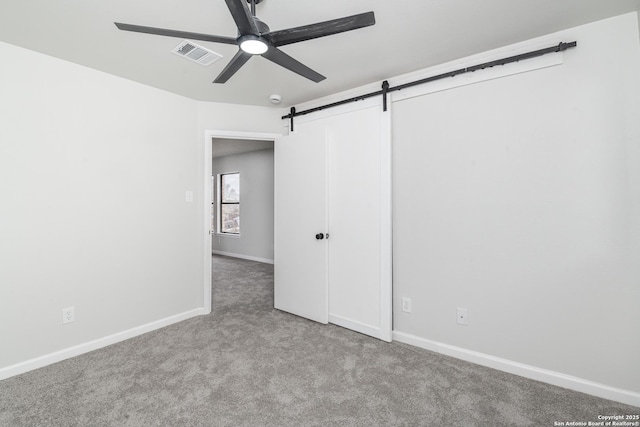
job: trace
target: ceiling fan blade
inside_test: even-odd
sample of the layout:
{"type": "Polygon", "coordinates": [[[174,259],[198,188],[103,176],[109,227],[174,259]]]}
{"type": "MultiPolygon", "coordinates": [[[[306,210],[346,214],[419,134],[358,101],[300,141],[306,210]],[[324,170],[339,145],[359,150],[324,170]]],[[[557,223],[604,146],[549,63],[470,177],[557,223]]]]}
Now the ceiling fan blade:
{"type": "Polygon", "coordinates": [[[229,10],[238,28],[239,34],[244,35],[251,34],[258,35],[259,31],[256,24],[253,16],[248,8],[246,0],[225,0],[229,10]]]}
{"type": "Polygon", "coordinates": [[[236,39],[235,38],[220,36],[197,33],[150,27],[127,24],[115,22],[115,25],[121,30],[158,35],[181,38],[199,40],[219,43],[232,44],[237,44],[236,39]]]}
{"type": "Polygon", "coordinates": [[[270,40],[274,46],[281,46],[307,40],[326,36],[374,25],[375,23],[374,11],[364,13],[342,18],[317,23],[299,27],[276,31],[266,34],[265,37],[270,40]]]}
{"type": "Polygon", "coordinates": [[[224,83],[238,71],[252,56],[252,55],[245,52],[239,49],[236,54],[227,65],[214,81],[213,83],[224,83]]]}
{"type": "Polygon", "coordinates": [[[294,59],[277,48],[271,45],[267,51],[261,55],[271,61],[283,67],[317,83],[327,78],[294,59]]]}

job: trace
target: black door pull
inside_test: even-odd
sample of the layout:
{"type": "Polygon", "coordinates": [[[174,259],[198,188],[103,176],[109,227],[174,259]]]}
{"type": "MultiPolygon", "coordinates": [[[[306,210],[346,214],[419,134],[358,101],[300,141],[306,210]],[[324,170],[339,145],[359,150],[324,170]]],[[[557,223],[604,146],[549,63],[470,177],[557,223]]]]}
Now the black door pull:
{"type": "Polygon", "coordinates": [[[323,233],[319,233],[315,235],[315,238],[318,240],[320,240],[324,239],[324,235],[323,233]]]}

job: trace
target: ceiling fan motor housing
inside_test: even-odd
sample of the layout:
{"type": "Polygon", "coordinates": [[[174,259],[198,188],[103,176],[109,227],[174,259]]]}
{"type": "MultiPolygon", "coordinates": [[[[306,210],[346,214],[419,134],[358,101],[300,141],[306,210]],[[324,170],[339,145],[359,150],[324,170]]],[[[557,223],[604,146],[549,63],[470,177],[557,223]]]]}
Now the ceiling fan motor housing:
{"type": "Polygon", "coordinates": [[[254,21],[258,29],[259,34],[266,34],[270,32],[270,29],[267,24],[260,20],[259,18],[255,17],[254,21]]]}

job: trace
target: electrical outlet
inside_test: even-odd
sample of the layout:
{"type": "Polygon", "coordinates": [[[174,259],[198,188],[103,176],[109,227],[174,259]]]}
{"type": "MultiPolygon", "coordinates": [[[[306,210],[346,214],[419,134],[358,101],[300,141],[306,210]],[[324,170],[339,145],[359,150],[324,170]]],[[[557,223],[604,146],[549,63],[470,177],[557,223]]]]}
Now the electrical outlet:
{"type": "Polygon", "coordinates": [[[75,321],[75,318],[74,307],[68,307],[62,309],[62,323],[65,324],[70,323],[75,321]]]}
{"type": "Polygon", "coordinates": [[[402,301],[402,311],[408,313],[412,312],[411,311],[411,299],[409,298],[405,298],[403,297],[401,301],[402,301]]]}
{"type": "Polygon", "coordinates": [[[458,306],[457,311],[457,324],[464,325],[468,325],[468,312],[467,308],[459,308],[458,306]]]}

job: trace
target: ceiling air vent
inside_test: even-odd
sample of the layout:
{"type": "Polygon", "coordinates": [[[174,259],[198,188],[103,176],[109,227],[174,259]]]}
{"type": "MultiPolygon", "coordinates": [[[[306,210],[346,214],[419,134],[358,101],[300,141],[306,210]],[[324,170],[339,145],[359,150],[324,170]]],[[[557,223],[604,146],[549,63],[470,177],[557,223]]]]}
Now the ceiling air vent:
{"type": "Polygon", "coordinates": [[[198,63],[204,66],[207,66],[220,59],[223,56],[187,40],[185,40],[170,52],[190,60],[198,63]]]}

